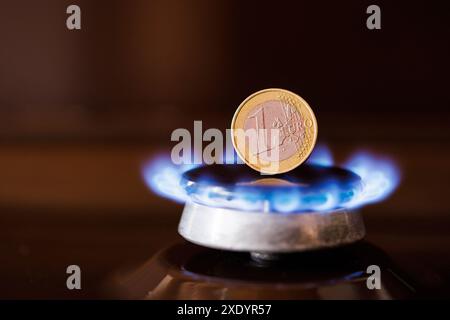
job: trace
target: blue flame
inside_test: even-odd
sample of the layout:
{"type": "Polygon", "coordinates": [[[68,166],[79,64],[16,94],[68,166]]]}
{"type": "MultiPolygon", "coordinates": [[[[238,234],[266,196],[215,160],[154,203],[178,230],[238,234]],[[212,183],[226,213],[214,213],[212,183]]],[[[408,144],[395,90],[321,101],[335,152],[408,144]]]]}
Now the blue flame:
{"type": "Polygon", "coordinates": [[[363,184],[361,193],[351,201],[350,206],[353,207],[358,207],[366,204],[378,202],[383,200],[390,196],[400,183],[400,172],[395,164],[392,160],[385,157],[377,157],[367,152],[360,152],[353,155],[344,165],[345,168],[352,171],[360,176],[363,184]]]}
{"type": "Polygon", "coordinates": [[[307,162],[309,163],[322,165],[325,166],[333,166],[334,162],[333,157],[331,151],[327,146],[323,145],[317,145],[314,149],[312,153],[307,162]]]}
{"type": "MultiPolygon", "coordinates": [[[[195,167],[194,165],[174,165],[169,156],[159,156],[145,163],[142,169],[142,175],[147,186],[154,192],[159,195],[181,203],[188,201],[199,202],[206,205],[252,211],[275,212],[285,213],[313,211],[324,212],[337,208],[355,208],[384,200],[393,193],[400,181],[400,171],[394,162],[388,158],[376,156],[368,152],[358,152],[350,157],[342,167],[355,173],[361,177],[361,186],[357,187],[345,188],[334,183],[330,182],[309,194],[300,194],[298,190],[292,190],[288,192],[279,192],[272,195],[268,199],[254,194],[243,192],[237,187],[231,192],[210,182],[210,187],[194,192],[189,193],[189,185],[182,186],[181,182],[183,173],[195,167]]],[[[318,164],[324,166],[334,166],[332,154],[326,146],[318,146],[308,161],[311,164],[318,164]]]]}
{"type": "Polygon", "coordinates": [[[189,197],[184,189],[180,184],[182,174],[187,171],[194,168],[199,165],[177,165],[173,164],[169,156],[160,155],[145,163],[142,168],[142,176],[147,186],[154,192],[159,195],[173,200],[180,203],[183,203],[189,200],[189,197]]]}

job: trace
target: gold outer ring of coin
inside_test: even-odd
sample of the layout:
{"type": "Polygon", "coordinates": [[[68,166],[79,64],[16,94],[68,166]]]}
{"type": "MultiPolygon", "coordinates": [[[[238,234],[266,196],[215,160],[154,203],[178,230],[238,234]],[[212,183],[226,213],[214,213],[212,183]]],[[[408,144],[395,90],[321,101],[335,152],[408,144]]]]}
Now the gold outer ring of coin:
{"type": "MultiPolygon", "coordinates": [[[[313,150],[317,139],[318,127],[316,118],[309,104],[300,96],[288,90],[276,88],[269,88],[254,93],[245,99],[238,107],[233,117],[231,124],[231,133],[233,145],[239,157],[251,168],[264,174],[275,174],[287,172],[295,168],[305,162],[313,150]],[[289,100],[288,104],[294,106],[305,119],[304,121],[310,120],[311,126],[305,126],[305,133],[306,143],[302,141],[301,150],[296,152],[295,154],[286,159],[279,161],[275,168],[272,166],[264,166],[258,165],[258,161],[252,161],[246,158],[239,148],[237,141],[236,129],[243,129],[245,121],[249,112],[253,110],[256,106],[266,101],[275,100],[286,102],[286,99],[289,100]]],[[[250,155],[256,159],[258,156],[250,155]]]]}

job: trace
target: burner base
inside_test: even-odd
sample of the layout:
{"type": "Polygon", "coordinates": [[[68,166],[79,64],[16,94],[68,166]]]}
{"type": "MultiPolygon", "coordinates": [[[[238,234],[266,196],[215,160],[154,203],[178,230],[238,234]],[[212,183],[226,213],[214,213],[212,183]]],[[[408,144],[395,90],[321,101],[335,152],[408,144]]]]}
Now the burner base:
{"type": "Polygon", "coordinates": [[[314,212],[285,214],[275,213],[244,212],[237,210],[211,207],[190,202],[185,206],[178,229],[179,234],[190,242],[207,247],[231,251],[243,251],[260,253],[283,253],[305,251],[339,246],[355,242],[365,237],[365,228],[361,214],[357,212],[343,209],[320,213],[314,212]]]}

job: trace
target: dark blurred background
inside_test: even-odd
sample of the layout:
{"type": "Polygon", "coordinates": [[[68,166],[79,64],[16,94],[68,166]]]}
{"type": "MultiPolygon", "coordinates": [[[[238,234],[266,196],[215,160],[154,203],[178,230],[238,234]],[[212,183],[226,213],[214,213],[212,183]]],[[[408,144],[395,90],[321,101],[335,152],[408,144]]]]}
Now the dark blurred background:
{"type": "Polygon", "coordinates": [[[315,111],[320,128],[319,141],[328,145],[340,162],[357,150],[366,149],[393,157],[401,168],[403,179],[397,192],[386,201],[363,209],[368,229],[368,239],[386,251],[431,292],[441,292],[450,288],[450,203],[447,199],[450,191],[450,129],[449,69],[450,43],[450,5],[443,1],[270,1],[142,0],[120,1],[0,0],[0,247],[0,298],[82,298],[103,297],[100,285],[109,272],[146,261],[157,250],[177,239],[176,228],[182,207],[151,194],[142,181],[140,169],[143,162],[156,153],[171,149],[170,134],[177,127],[193,128],[193,120],[202,120],[204,127],[228,128],[237,105],[251,92],[270,87],[280,87],[294,91],[306,99],[315,111]],[[65,288],[65,267],[69,264],[79,264],[84,272],[85,289],[78,293],[65,288]],[[80,5],[82,14],[82,30],[70,32],[66,27],[66,8],[71,4],[80,5]],[[381,6],[382,30],[368,30],[366,9],[371,3],[381,6]]]}

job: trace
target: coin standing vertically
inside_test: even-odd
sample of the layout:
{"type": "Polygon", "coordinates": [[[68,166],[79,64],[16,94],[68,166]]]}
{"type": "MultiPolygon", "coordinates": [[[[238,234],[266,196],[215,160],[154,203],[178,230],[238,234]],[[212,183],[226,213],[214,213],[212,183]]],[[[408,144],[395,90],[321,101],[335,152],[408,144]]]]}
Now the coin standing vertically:
{"type": "Polygon", "coordinates": [[[234,114],[231,125],[233,145],[240,158],[253,169],[265,174],[275,174],[289,171],[300,165],[309,157],[316,143],[318,128],[314,113],[306,101],[296,94],[284,89],[265,89],[251,95],[243,101],[234,114]]]}

